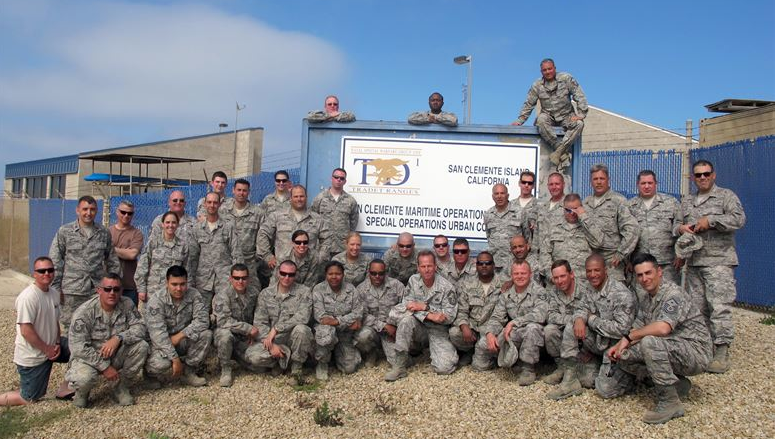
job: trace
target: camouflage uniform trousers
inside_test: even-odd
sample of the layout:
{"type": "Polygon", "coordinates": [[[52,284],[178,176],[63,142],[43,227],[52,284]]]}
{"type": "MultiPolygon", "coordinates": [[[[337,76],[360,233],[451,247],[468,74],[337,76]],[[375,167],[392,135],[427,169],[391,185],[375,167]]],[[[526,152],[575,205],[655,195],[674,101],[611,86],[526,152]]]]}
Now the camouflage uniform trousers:
{"type": "MultiPolygon", "coordinates": [[[[305,325],[296,325],[290,330],[277,333],[274,339],[274,343],[279,346],[286,354],[290,352],[289,356],[291,361],[302,364],[312,355],[314,347],[314,337],[311,328],[305,325]]],[[[261,341],[257,341],[248,347],[245,353],[247,363],[255,367],[262,367],[271,368],[278,364],[283,367],[287,368],[288,361],[287,357],[282,361],[272,357],[261,341]]]]}
{"type": "MultiPolygon", "coordinates": [[[[540,348],[544,346],[544,340],[543,325],[536,323],[529,323],[522,327],[514,327],[510,334],[510,339],[518,350],[518,359],[526,363],[535,364],[539,361],[540,352],[540,348]]],[[[486,370],[492,368],[494,361],[498,356],[498,352],[490,352],[487,348],[487,341],[486,337],[481,337],[476,343],[474,356],[472,362],[472,366],[478,370],[486,370]]],[[[496,337],[501,350],[505,348],[507,343],[503,331],[496,337]]]]}
{"type": "MultiPolygon", "coordinates": [[[[585,337],[582,341],[581,346],[586,351],[598,355],[603,355],[607,349],[619,341],[618,339],[612,339],[604,336],[596,332],[588,326],[586,326],[586,333],[585,337]]],[[[574,334],[573,325],[566,325],[562,335],[562,340],[560,350],[560,357],[565,358],[576,358],[580,352],[580,346],[579,341],[574,334]]]]}
{"type": "Polygon", "coordinates": [[[234,334],[230,329],[218,328],[214,330],[213,343],[215,347],[217,357],[221,366],[228,366],[233,365],[232,358],[236,358],[239,362],[247,363],[246,351],[250,345],[246,336],[239,334],[234,334]]]}
{"type": "Polygon", "coordinates": [[[641,379],[647,376],[651,378],[655,385],[666,386],[674,385],[679,381],[676,375],[689,376],[696,375],[704,372],[712,357],[710,346],[706,349],[698,348],[688,341],[669,336],[665,337],[646,336],[637,343],[622,352],[621,359],[616,363],[618,367],[614,368],[612,376],[608,377],[602,370],[595,380],[595,389],[604,398],[612,398],[623,395],[634,388],[635,378],[641,379]]]}
{"type": "Polygon", "coordinates": [[[546,324],[544,328],[544,344],[547,352],[553,359],[560,359],[564,332],[567,327],[572,327],[572,325],[566,325],[560,326],[553,324],[546,324]]]}
{"type": "Polygon", "coordinates": [[[78,307],[93,297],[91,294],[87,295],[78,295],[64,294],[64,303],[61,307],[60,316],[59,320],[63,328],[62,334],[66,337],[68,333],[73,314],[78,307]]]}
{"type": "Polygon", "coordinates": [[[380,346],[388,363],[392,366],[395,362],[395,341],[390,341],[387,335],[383,333],[379,333],[372,327],[367,326],[360,329],[355,336],[355,346],[360,352],[362,356],[376,349],[380,346]]]}
{"type": "Polygon", "coordinates": [[[555,117],[542,111],[535,119],[535,124],[539,131],[540,136],[555,150],[562,146],[571,145],[576,138],[581,134],[585,123],[582,120],[572,121],[569,119],[575,114],[571,113],[564,115],[557,115],[560,117],[555,117]],[[562,141],[558,141],[557,136],[554,131],[556,126],[562,126],[565,131],[565,134],[562,141]]]}
{"type": "Polygon", "coordinates": [[[333,354],[336,366],[340,371],[346,374],[354,373],[361,362],[361,356],[360,352],[355,345],[355,333],[347,327],[341,328],[328,325],[317,324],[314,331],[316,344],[315,353],[315,359],[320,363],[329,363],[333,354]]]}
{"type": "Polygon", "coordinates": [[[736,282],[734,276],[734,267],[728,266],[712,266],[706,267],[690,266],[687,271],[686,282],[688,291],[692,299],[704,316],[715,345],[726,344],[731,344],[734,338],[734,329],[732,315],[732,304],[736,297],[736,282]]]}
{"type": "MultiPolygon", "coordinates": [[[[127,381],[133,378],[139,373],[146,361],[149,349],[148,342],[141,340],[129,346],[122,344],[114,356],[110,359],[110,365],[118,371],[121,380],[127,381]]],[[[65,378],[73,389],[83,389],[88,391],[96,385],[101,374],[97,369],[77,358],[72,358],[69,367],[65,375],[65,378]]]]}
{"type": "Polygon", "coordinates": [[[452,344],[449,338],[449,326],[429,322],[425,323],[418,320],[411,314],[406,314],[398,320],[396,335],[395,349],[397,352],[408,353],[415,340],[422,339],[427,337],[430,349],[431,365],[436,373],[447,374],[454,372],[459,359],[456,349],[452,344]]]}
{"type": "MultiPolygon", "coordinates": [[[[467,352],[474,350],[476,342],[471,343],[466,341],[463,337],[463,333],[459,326],[454,326],[449,328],[449,336],[450,340],[453,345],[458,351],[467,352]]],[[[472,332],[476,335],[477,339],[481,338],[480,332],[472,328],[472,332]]]]}
{"type": "MultiPolygon", "coordinates": [[[[185,337],[175,348],[176,352],[185,364],[193,368],[198,368],[204,361],[212,343],[212,331],[204,330],[196,342],[191,342],[185,337]]],[[[155,349],[151,349],[146,366],[146,370],[149,375],[158,377],[170,374],[172,366],[172,359],[164,357],[161,350],[155,349]]]]}

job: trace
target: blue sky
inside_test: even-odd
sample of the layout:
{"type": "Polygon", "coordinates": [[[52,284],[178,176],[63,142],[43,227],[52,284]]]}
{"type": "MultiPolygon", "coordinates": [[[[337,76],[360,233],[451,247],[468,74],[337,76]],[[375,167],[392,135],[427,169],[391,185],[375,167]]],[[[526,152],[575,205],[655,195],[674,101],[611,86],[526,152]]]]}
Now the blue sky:
{"type": "Polygon", "coordinates": [[[339,94],[343,109],[353,110],[361,120],[404,120],[409,112],[426,108],[430,91],[440,91],[445,97],[445,109],[462,115],[461,88],[467,69],[452,63],[454,55],[473,54],[473,123],[508,124],[515,118],[531,82],[539,76],[539,60],[554,57],[559,71],[570,71],[583,86],[590,104],[668,129],[682,130],[686,119],[713,117],[703,106],[726,98],[775,100],[775,1],[736,2],[618,1],[579,2],[455,1],[249,1],[227,0],[208,2],[158,1],[117,2],[108,1],[5,0],[0,9],[0,173],[6,164],[86,151],[217,132],[219,121],[234,125],[235,101],[247,106],[240,114],[240,127],[261,126],[266,129],[265,154],[275,154],[299,149],[301,119],[308,110],[319,108],[326,93],[339,94]]]}

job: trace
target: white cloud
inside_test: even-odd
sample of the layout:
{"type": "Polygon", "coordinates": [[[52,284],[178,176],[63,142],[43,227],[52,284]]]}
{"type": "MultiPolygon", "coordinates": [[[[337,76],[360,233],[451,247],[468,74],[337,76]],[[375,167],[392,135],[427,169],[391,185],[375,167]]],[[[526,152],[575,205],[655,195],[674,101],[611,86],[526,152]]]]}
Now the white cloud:
{"type": "MultiPolygon", "coordinates": [[[[240,113],[240,126],[264,126],[269,140],[288,136],[298,145],[300,120],[310,106],[319,106],[324,95],[342,83],[347,69],[345,56],[337,47],[311,35],[280,30],[248,16],[235,15],[204,5],[146,5],[98,2],[78,5],[86,14],[70,12],[68,2],[36,3],[25,18],[42,17],[40,40],[26,43],[39,50],[42,62],[20,62],[0,69],[0,112],[36,115],[35,123],[46,124],[46,119],[59,117],[89,125],[103,121],[113,126],[124,121],[128,127],[137,126],[139,132],[165,132],[174,136],[203,134],[217,130],[218,122],[234,123],[234,103],[246,104],[247,108],[240,113]],[[63,17],[52,27],[45,26],[59,15],[63,17]],[[49,8],[41,15],[41,7],[49,8]]],[[[54,123],[55,127],[42,127],[52,135],[59,129],[67,139],[67,127],[54,123]]],[[[18,144],[20,134],[7,138],[2,143],[18,144]]],[[[128,145],[150,139],[127,139],[128,145]]],[[[25,16],[25,9],[19,8],[13,14],[25,16]]],[[[80,147],[71,153],[83,151],[80,147]]]]}

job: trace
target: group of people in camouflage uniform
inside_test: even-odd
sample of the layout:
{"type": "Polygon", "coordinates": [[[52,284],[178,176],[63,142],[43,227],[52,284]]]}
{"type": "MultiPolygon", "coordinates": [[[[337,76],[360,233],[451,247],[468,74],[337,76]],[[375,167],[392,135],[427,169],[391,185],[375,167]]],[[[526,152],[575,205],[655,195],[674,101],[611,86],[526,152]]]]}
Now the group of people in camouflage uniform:
{"type": "Polygon", "coordinates": [[[447,375],[468,364],[477,372],[501,366],[516,372],[519,385],[531,385],[537,378],[536,366],[544,351],[557,367],[542,380],[557,387],[546,395],[559,401],[593,387],[605,399],[631,392],[636,381],[649,378],[657,389],[658,405],[643,416],[645,422],[660,423],[684,414],[680,398],[689,392],[689,376],[706,371],[723,374],[729,367],[729,346],[734,339],[730,306],[735,297],[733,270],[737,263],[733,233],[745,224],[745,214],[735,193],[715,185],[713,164],[701,160],[694,164],[692,178],[698,190],[680,202],[657,191],[656,174],[645,170],[637,175],[638,196],[629,200],[610,189],[607,167],[597,164],[589,170],[593,194],[583,200],[576,194],[565,194],[564,175],[555,172],[547,178],[548,199],[538,200],[533,196],[536,177],[529,170],[520,174],[520,195],[511,201],[506,185],[492,187],[493,206],[484,213],[488,249],[473,257],[467,239],[435,236],[432,250],[417,250],[413,235],[403,232],[379,260],[361,254],[357,201],[343,190],[347,173],[339,167],[332,172],[331,186],[321,192],[307,209],[306,188],[291,184],[285,171],[275,173],[276,190],[260,204],[249,203],[249,182],[236,180],[232,198],[224,198],[226,181],[204,197],[198,219],[186,216],[182,191],[170,193],[170,210],[155,222],[135,275],[142,311],[128,298],[121,298],[120,268],[107,230],[93,221],[97,202],[89,196],[78,200],[78,221],[61,227],[52,243],[50,256],[57,273],[52,286],[62,294],[61,320],[72,352],[66,378],[75,392],[75,404],[84,407],[99,376],[118,382],[113,390],[120,404],[134,403],[126,383],[143,368],[148,387],[157,388],[178,377],[193,387],[207,384],[200,371],[211,350],[220,362],[220,386],[232,386],[234,366],[253,371],[302,373],[305,364],[314,364],[317,379],[328,379],[330,363],[347,375],[384,357],[391,366],[384,379],[398,381],[427,351],[434,372],[447,375]],[[679,286],[684,272],[686,289],[679,286]]]}

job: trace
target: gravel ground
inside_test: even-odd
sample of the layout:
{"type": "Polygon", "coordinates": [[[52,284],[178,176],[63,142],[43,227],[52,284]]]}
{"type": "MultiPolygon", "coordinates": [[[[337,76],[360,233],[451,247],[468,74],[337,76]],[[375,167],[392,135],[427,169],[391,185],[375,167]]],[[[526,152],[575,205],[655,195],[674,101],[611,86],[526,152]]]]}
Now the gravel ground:
{"type": "MultiPolygon", "coordinates": [[[[663,425],[649,426],[640,421],[643,412],[653,406],[653,391],[641,387],[639,393],[605,402],[588,389],[580,396],[557,402],[545,399],[550,386],[539,382],[527,388],[520,388],[511,374],[503,370],[477,374],[467,367],[449,376],[436,376],[427,363],[412,367],[408,378],[395,383],[385,383],[381,378],[388,368],[384,360],[377,368],[363,369],[350,376],[333,373],[329,382],[313,392],[298,392],[293,389],[291,378],[238,373],[233,388],[224,389],[217,386],[217,375],[208,375],[209,386],[196,389],[175,385],[156,391],[136,390],[136,406],[122,408],[111,402],[109,388],[101,386],[92,393],[98,400],[91,409],[73,409],[47,426],[28,432],[27,437],[80,437],[84,438],[153,437],[200,438],[225,437],[391,437],[463,437],[480,438],[503,437],[672,437],[775,437],[775,327],[758,324],[762,314],[736,309],[737,341],[732,348],[733,368],[725,375],[707,374],[692,378],[694,386],[686,403],[686,416],[663,425]],[[342,409],[344,425],[337,427],[319,427],[313,421],[314,408],[325,401],[333,408],[342,409]],[[386,414],[376,409],[379,401],[394,411],[386,414]],[[312,407],[299,407],[299,397],[312,407]]],[[[0,392],[18,387],[18,376],[12,361],[14,312],[3,310],[0,314],[0,328],[7,328],[0,336],[0,392]]],[[[33,416],[69,408],[70,404],[54,400],[52,395],[64,369],[58,364],[54,369],[47,400],[21,410],[33,416]]]]}

